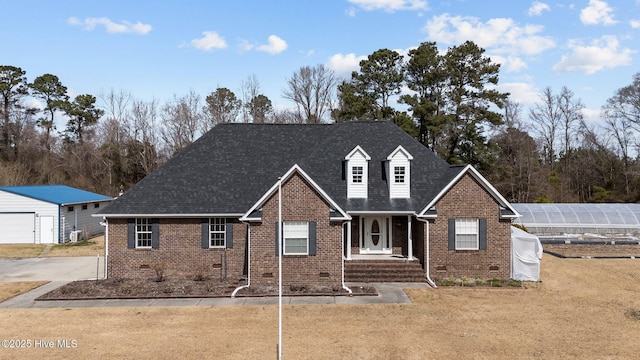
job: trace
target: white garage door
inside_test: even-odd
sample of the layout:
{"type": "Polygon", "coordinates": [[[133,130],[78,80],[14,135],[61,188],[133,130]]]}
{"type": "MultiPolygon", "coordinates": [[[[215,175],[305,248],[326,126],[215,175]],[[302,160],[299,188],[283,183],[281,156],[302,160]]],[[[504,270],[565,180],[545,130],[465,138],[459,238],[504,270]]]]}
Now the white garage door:
{"type": "Polygon", "coordinates": [[[31,213],[0,213],[0,244],[25,243],[33,244],[35,241],[35,214],[31,213]]]}

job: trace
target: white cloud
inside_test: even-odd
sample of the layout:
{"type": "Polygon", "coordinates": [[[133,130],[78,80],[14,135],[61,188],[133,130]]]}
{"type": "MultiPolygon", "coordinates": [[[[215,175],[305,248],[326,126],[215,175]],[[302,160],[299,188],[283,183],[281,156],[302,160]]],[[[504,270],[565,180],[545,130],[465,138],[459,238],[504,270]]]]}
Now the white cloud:
{"type": "Polygon", "coordinates": [[[528,16],[530,17],[535,16],[539,16],[541,15],[543,11],[550,11],[550,6],[545,3],[540,2],[538,1],[534,1],[531,6],[528,10],[528,16]]]}
{"type": "Polygon", "coordinates": [[[336,74],[341,76],[350,75],[354,71],[358,71],[360,61],[367,58],[367,56],[356,56],[353,52],[345,55],[341,54],[336,54],[330,57],[327,66],[336,72],[336,74]]]}
{"type": "Polygon", "coordinates": [[[501,92],[507,92],[510,94],[509,98],[511,101],[519,103],[525,105],[533,104],[539,101],[539,92],[535,89],[533,85],[529,83],[519,82],[514,82],[510,83],[501,83],[496,86],[496,89],[501,92]]]}
{"type": "Polygon", "coordinates": [[[280,53],[287,49],[288,45],[287,45],[286,41],[275,35],[270,35],[268,38],[268,44],[258,46],[255,48],[257,51],[261,51],[266,52],[273,55],[280,53]]]}
{"type": "Polygon", "coordinates": [[[551,37],[539,35],[545,28],[540,25],[527,25],[521,26],[515,23],[513,19],[507,18],[496,18],[483,22],[475,17],[451,16],[447,14],[431,17],[424,28],[428,35],[428,39],[441,43],[450,44],[461,44],[468,40],[474,41],[477,45],[494,53],[515,55],[520,54],[534,55],[554,47],[555,43],[551,37]]]}
{"type": "Polygon", "coordinates": [[[356,9],[352,7],[351,7],[346,10],[345,9],[345,14],[351,17],[355,17],[356,13],[356,9]]]}
{"type": "Polygon", "coordinates": [[[349,2],[358,6],[367,11],[379,10],[383,10],[387,12],[392,12],[402,10],[428,10],[427,2],[423,0],[348,0],[349,2]]]}
{"type": "Polygon", "coordinates": [[[71,17],[67,19],[67,23],[74,26],[82,26],[84,30],[94,30],[96,26],[102,25],[108,33],[116,34],[114,33],[133,33],[143,35],[147,34],[152,30],[152,26],[148,24],[144,24],[140,22],[132,23],[125,21],[118,23],[114,22],[107,17],[95,18],[88,18],[81,20],[75,17],[71,17]]]}
{"type": "Polygon", "coordinates": [[[640,27],[640,20],[631,20],[630,22],[630,26],[634,29],[639,29],[640,27]]]}
{"type": "Polygon", "coordinates": [[[613,18],[612,10],[609,6],[607,2],[599,0],[590,0],[588,6],[580,11],[580,19],[583,24],[588,25],[598,25],[596,24],[611,25],[618,23],[613,18]]]}
{"type": "Polygon", "coordinates": [[[631,54],[637,52],[628,48],[620,49],[617,37],[613,36],[603,36],[599,39],[595,39],[588,45],[584,45],[577,41],[571,41],[568,46],[573,50],[570,54],[562,56],[561,60],[553,67],[553,71],[558,72],[583,72],[586,74],[592,74],[606,68],[613,68],[621,66],[630,65],[632,61],[631,54]]]}
{"type": "Polygon", "coordinates": [[[210,31],[206,31],[202,33],[203,37],[196,39],[191,40],[191,44],[194,48],[205,51],[211,51],[214,49],[223,49],[227,47],[227,42],[216,32],[210,31]]]}
{"type": "Polygon", "coordinates": [[[587,124],[600,124],[602,119],[602,113],[601,109],[593,109],[583,108],[581,111],[584,119],[587,124]]]}
{"type": "Polygon", "coordinates": [[[501,65],[501,69],[503,69],[507,72],[518,72],[528,67],[525,61],[523,61],[520,57],[514,56],[510,56],[504,57],[500,55],[494,55],[488,54],[492,61],[501,65]]]}

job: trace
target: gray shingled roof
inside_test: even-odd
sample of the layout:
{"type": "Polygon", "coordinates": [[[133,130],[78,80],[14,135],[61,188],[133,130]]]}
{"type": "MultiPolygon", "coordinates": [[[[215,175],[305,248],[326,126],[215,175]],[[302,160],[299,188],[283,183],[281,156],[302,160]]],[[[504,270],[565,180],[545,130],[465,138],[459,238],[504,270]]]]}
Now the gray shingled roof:
{"type": "Polygon", "coordinates": [[[394,124],[384,121],[372,121],[321,125],[262,124],[220,124],[181,152],[156,171],[149,175],[99,213],[106,215],[167,215],[244,214],[292,165],[297,164],[345,211],[406,211],[419,212],[463,168],[451,168],[433,153],[394,124]],[[414,157],[411,163],[411,199],[389,199],[388,185],[383,176],[383,162],[400,145],[414,157]],[[343,158],[358,144],[372,157],[369,166],[368,199],[346,199],[346,181],[343,177],[343,158]]]}

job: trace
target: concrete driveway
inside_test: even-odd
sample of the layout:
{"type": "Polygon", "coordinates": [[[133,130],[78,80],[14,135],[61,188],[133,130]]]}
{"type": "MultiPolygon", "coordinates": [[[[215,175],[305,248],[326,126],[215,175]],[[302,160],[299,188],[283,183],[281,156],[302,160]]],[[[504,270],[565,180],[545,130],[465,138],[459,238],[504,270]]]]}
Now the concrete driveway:
{"type": "Polygon", "coordinates": [[[98,257],[51,257],[49,258],[2,259],[0,259],[0,282],[37,281],[69,281],[91,279],[96,279],[96,273],[98,273],[98,277],[102,279],[104,272],[103,266],[104,260],[103,256],[99,258],[99,268],[97,269],[98,261],[98,257]]]}

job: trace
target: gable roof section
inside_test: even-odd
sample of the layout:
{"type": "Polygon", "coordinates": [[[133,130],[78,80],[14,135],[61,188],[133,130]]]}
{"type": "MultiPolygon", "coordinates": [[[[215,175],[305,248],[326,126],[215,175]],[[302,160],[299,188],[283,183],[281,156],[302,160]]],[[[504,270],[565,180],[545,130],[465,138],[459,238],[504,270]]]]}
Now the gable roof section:
{"type": "Polygon", "coordinates": [[[371,158],[360,146],[361,145],[357,145],[350,153],[345,156],[344,160],[348,160],[352,158],[357,152],[360,152],[365,159],[366,160],[368,161],[372,159],[371,158]]]}
{"type": "Polygon", "coordinates": [[[0,190],[19,195],[59,205],[67,205],[92,202],[108,201],[113,200],[113,198],[99,194],[71,187],[63,185],[37,185],[33,186],[10,186],[0,187],[0,190]]]}
{"type": "Polygon", "coordinates": [[[398,145],[398,146],[392,153],[388,155],[387,160],[391,161],[398,152],[400,152],[409,160],[413,160],[413,156],[408,152],[400,145],[398,145]]]}
{"type": "Polygon", "coordinates": [[[373,212],[378,211],[415,213],[441,190],[441,176],[448,171],[448,165],[431,151],[394,124],[384,121],[364,121],[332,124],[243,124],[235,123],[219,124],[121,196],[98,213],[107,216],[115,216],[151,214],[162,216],[216,215],[243,216],[295,163],[345,212],[373,212]],[[399,145],[414,157],[412,164],[411,199],[390,199],[384,172],[384,161],[399,145]],[[347,183],[343,177],[344,158],[358,146],[370,156],[367,199],[347,199],[347,183]]]}
{"type": "Polygon", "coordinates": [[[302,176],[302,178],[312,186],[331,207],[334,212],[341,216],[332,216],[330,220],[350,220],[351,218],[346,212],[317,185],[297,164],[295,164],[253,205],[239,220],[244,221],[259,220],[259,218],[254,215],[263,205],[266,201],[278,191],[279,187],[279,183],[284,182],[290,178],[293,174],[297,173],[302,176]]]}
{"type": "Polygon", "coordinates": [[[471,165],[467,165],[463,167],[456,166],[451,167],[448,176],[453,175],[449,182],[442,187],[440,192],[423,208],[417,216],[422,217],[433,218],[437,217],[437,211],[432,211],[438,201],[466,174],[471,175],[496,201],[500,207],[500,214],[501,218],[517,218],[521,216],[509,202],[471,165]]]}

